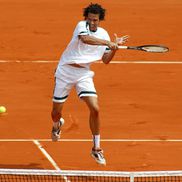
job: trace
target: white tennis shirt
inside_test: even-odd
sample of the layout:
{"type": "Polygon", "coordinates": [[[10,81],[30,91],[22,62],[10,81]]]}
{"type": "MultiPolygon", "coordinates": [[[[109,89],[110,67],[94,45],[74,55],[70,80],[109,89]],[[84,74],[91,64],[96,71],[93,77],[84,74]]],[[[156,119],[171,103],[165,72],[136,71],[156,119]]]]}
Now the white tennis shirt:
{"type": "Polygon", "coordinates": [[[89,30],[89,26],[87,22],[85,21],[80,21],[77,25],[73,33],[72,39],[61,56],[59,64],[61,65],[70,64],[74,64],[74,63],[82,65],[87,65],[86,67],[91,63],[102,59],[103,54],[108,51],[108,47],[107,46],[95,45],[89,45],[84,43],[79,39],[79,35],[90,35],[100,39],[102,39],[110,41],[110,38],[107,32],[107,31],[100,27],[98,27],[96,32],[93,32],[89,30]]]}

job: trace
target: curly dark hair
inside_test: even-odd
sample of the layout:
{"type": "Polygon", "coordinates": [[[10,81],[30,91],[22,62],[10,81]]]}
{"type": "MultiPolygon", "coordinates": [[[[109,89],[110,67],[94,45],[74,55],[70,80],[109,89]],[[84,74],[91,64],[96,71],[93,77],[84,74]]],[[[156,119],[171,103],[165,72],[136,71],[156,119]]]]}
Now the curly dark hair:
{"type": "Polygon", "coordinates": [[[88,14],[91,13],[95,14],[99,14],[99,20],[104,20],[105,16],[105,14],[106,10],[102,8],[102,6],[96,3],[96,4],[91,3],[88,7],[84,8],[83,16],[86,18],[87,16],[88,18],[88,14]]]}

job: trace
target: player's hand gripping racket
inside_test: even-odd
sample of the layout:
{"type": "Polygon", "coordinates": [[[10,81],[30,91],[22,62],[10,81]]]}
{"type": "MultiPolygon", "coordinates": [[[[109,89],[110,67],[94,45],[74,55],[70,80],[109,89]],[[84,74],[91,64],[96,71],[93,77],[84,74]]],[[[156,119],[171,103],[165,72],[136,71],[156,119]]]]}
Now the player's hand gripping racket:
{"type": "Polygon", "coordinates": [[[144,45],[140,46],[118,46],[119,49],[126,49],[137,50],[149,52],[156,53],[164,53],[169,51],[169,48],[165,46],[159,45],[144,45]]]}

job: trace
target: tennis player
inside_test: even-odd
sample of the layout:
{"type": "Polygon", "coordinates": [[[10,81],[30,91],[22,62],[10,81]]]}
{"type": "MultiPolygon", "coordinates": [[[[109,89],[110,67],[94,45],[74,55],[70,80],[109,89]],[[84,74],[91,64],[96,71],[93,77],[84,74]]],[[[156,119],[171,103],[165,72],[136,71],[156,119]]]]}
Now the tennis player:
{"type": "Polygon", "coordinates": [[[97,163],[105,165],[106,161],[103,154],[103,151],[100,146],[100,124],[99,111],[98,100],[96,90],[94,86],[93,80],[94,72],[90,70],[90,64],[99,60],[102,60],[106,65],[110,62],[118,49],[118,45],[122,44],[126,42],[129,36],[118,37],[115,33],[115,40],[112,42],[106,30],[100,27],[99,26],[100,21],[104,20],[105,14],[105,9],[103,9],[101,5],[92,3],[85,8],[84,9],[83,15],[85,19],[79,22],[78,23],[73,33],[73,36],[71,40],[61,57],[55,73],[55,85],[53,97],[53,107],[51,115],[52,115],[53,125],[51,136],[53,141],[59,140],[61,131],[61,128],[64,123],[64,119],[62,117],[62,112],[63,106],[72,88],[75,86],[78,97],[82,99],[86,104],[90,111],[89,123],[93,138],[93,147],[91,151],[91,156],[95,159],[97,163]]]}

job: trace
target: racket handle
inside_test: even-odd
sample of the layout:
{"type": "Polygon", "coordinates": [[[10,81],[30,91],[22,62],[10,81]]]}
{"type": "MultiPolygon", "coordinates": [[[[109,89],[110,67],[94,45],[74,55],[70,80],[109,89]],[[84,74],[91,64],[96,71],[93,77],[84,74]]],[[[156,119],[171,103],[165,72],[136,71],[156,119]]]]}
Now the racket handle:
{"type": "Polygon", "coordinates": [[[118,46],[119,49],[128,49],[128,46],[118,46]]]}

